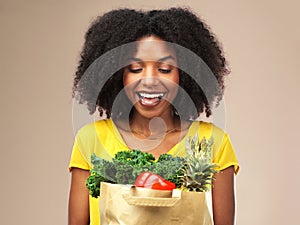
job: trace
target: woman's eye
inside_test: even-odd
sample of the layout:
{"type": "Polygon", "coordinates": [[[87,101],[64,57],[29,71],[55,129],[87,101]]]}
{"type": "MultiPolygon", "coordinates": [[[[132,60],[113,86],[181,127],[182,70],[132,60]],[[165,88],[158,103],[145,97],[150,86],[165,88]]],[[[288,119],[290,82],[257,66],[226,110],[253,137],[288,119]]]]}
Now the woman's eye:
{"type": "Polygon", "coordinates": [[[142,68],[128,68],[131,73],[138,73],[142,71],[142,68]]]}
{"type": "Polygon", "coordinates": [[[165,74],[169,73],[173,70],[170,69],[167,69],[159,68],[158,71],[165,74]]]}

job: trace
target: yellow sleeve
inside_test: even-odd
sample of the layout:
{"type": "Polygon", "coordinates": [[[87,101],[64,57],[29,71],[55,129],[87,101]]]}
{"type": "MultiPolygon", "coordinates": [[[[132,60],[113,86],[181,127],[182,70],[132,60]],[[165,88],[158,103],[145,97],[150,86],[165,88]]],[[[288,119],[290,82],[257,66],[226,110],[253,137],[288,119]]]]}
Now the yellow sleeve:
{"type": "Polygon", "coordinates": [[[228,135],[228,134],[225,133],[223,137],[222,142],[218,151],[213,160],[213,163],[215,163],[219,165],[219,170],[222,170],[227,168],[231,166],[234,166],[235,173],[237,174],[239,170],[239,166],[232,144],[228,135]]]}
{"type": "Polygon", "coordinates": [[[91,156],[94,152],[98,157],[108,160],[112,159],[114,147],[116,141],[110,130],[109,125],[112,122],[106,121],[97,121],[86,125],[79,130],[76,135],[72,152],[69,168],[71,170],[72,167],[74,167],[86,170],[91,170],[92,166],[91,160],[91,156]]]}
{"type": "Polygon", "coordinates": [[[69,166],[70,171],[72,167],[81,168],[79,169],[89,170],[92,168],[91,159],[91,154],[94,152],[95,148],[95,144],[94,144],[97,137],[97,135],[95,131],[95,125],[92,123],[86,125],[80,129],[79,130],[76,135],[73,147],[72,152],[71,158],[69,166]]]}
{"type": "Polygon", "coordinates": [[[82,169],[86,170],[90,170],[91,169],[89,164],[85,159],[82,154],[82,150],[81,152],[78,142],[79,142],[79,135],[77,135],[75,139],[72,151],[72,153],[69,165],[70,172],[73,167],[82,169]]]}

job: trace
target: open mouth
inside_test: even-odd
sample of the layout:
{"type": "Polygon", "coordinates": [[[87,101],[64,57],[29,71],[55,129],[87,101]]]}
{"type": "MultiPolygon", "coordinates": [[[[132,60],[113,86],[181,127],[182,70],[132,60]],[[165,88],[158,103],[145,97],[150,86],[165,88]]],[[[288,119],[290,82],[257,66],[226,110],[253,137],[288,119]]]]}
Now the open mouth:
{"type": "Polygon", "coordinates": [[[147,106],[153,106],[157,105],[166,94],[165,92],[155,93],[138,92],[136,93],[139,99],[139,101],[142,105],[147,106]]]}

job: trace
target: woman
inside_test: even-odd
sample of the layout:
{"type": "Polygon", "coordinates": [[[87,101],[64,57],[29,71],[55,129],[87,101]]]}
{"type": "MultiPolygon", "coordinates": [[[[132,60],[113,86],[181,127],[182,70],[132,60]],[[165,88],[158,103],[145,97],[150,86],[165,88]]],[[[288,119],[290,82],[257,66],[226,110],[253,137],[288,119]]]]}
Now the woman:
{"type": "Polygon", "coordinates": [[[113,10],[96,19],[86,34],[86,39],[74,81],[74,97],[78,98],[80,103],[86,103],[91,114],[98,110],[100,115],[107,118],[84,126],[78,133],[74,145],[70,166],[72,177],[69,205],[69,225],[99,224],[99,214],[98,199],[91,198],[85,186],[85,182],[91,169],[90,156],[94,152],[101,158],[111,159],[115,153],[122,150],[139,149],[150,153],[157,157],[161,154],[166,153],[179,156],[186,156],[184,142],[187,137],[199,133],[201,137],[218,136],[213,153],[213,162],[219,165],[220,172],[215,177],[212,190],[213,224],[234,224],[234,173],[238,171],[238,164],[228,135],[212,124],[196,121],[201,113],[205,113],[208,118],[211,114],[211,109],[214,103],[218,103],[222,97],[224,89],[224,76],[228,74],[227,65],[218,41],[208,28],[197,16],[186,9],[178,8],[172,8],[166,10],[138,11],[130,9],[113,10]]]}

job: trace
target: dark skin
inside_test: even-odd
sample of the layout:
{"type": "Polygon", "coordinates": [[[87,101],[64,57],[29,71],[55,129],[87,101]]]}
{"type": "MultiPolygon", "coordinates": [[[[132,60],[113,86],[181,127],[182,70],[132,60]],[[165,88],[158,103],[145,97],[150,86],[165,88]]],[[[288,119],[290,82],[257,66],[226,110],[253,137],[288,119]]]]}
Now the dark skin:
{"type": "Polygon", "coordinates": [[[90,171],[84,170],[77,168],[72,168],[71,174],[72,172],[71,184],[69,200],[68,225],[88,225],[89,223],[89,193],[87,188],[86,187],[85,182],[89,175],[90,175],[90,171]]]}
{"type": "MultiPolygon", "coordinates": [[[[148,36],[141,39],[136,53],[134,57],[139,59],[138,63],[134,62],[129,70],[125,70],[123,80],[126,87],[126,93],[131,100],[135,103],[130,125],[131,130],[137,130],[144,135],[128,132],[119,128],[121,134],[125,143],[133,149],[136,149],[138,140],[142,141],[144,146],[150,145],[151,140],[147,138],[152,132],[157,133],[161,132],[161,122],[152,124],[153,130],[150,131],[150,123],[155,118],[159,118],[164,121],[167,130],[175,128],[174,132],[166,133],[162,140],[159,140],[158,145],[153,145],[151,149],[147,147],[144,149],[152,154],[157,158],[161,154],[166,153],[180,141],[186,133],[188,125],[183,121],[179,121],[179,118],[174,116],[170,102],[164,99],[153,98],[156,100],[142,99],[136,92],[148,95],[155,95],[158,93],[165,93],[164,97],[172,99],[176,96],[177,92],[176,85],[179,80],[179,73],[175,66],[170,69],[167,63],[163,64],[159,62],[163,59],[173,57],[176,64],[176,56],[173,50],[167,47],[162,40],[154,36],[148,36]],[[134,134],[135,139],[131,138],[134,134]],[[152,59],[153,61],[147,60],[152,59]]],[[[214,225],[234,225],[234,171],[233,167],[229,167],[216,175],[213,184],[212,193],[212,197],[214,217],[214,225]]],[[[89,175],[89,171],[73,168],[72,171],[72,177],[69,208],[69,225],[85,225],[89,224],[89,194],[85,182],[89,175]]]]}
{"type": "Polygon", "coordinates": [[[215,175],[215,179],[213,183],[212,193],[213,213],[214,224],[217,225],[234,225],[235,206],[234,183],[234,167],[232,166],[223,170],[219,173],[215,175]]]}

